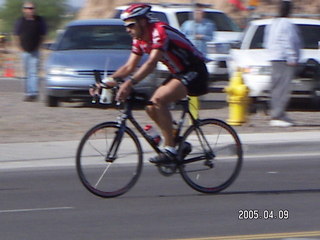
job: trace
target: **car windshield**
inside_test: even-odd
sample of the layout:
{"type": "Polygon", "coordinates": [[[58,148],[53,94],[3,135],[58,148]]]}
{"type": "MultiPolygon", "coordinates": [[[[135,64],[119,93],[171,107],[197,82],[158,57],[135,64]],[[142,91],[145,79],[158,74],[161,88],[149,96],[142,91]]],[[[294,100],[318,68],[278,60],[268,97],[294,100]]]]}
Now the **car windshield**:
{"type": "MultiPolygon", "coordinates": [[[[241,31],[239,27],[225,14],[221,12],[205,12],[205,18],[210,20],[215,23],[217,31],[237,31],[237,32],[241,31]]],[[[191,19],[192,19],[192,12],[187,11],[185,12],[177,12],[177,17],[180,27],[186,20],[191,19]]]]}
{"type": "MultiPolygon", "coordinates": [[[[318,49],[318,43],[320,40],[320,25],[297,24],[298,27],[300,32],[300,36],[302,37],[303,47],[305,49],[318,49]]],[[[254,35],[253,39],[250,46],[250,49],[262,49],[263,47],[263,37],[264,33],[265,25],[262,25],[257,28],[257,30],[254,35]]]]}
{"type": "MultiPolygon", "coordinates": [[[[214,22],[218,31],[233,31],[240,32],[241,30],[227,15],[221,12],[206,12],[204,17],[214,22]]],[[[183,12],[178,12],[176,13],[179,25],[180,26],[187,20],[192,18],[193,16],[192,17],[193,12],[189,11],[185,11],[183,12]]],[[[156,11],[151,11],[151,17],[163,22],[165,22],[169,24],[169,21],[165,13],[156,11]]],[[[121,10],[119,10],[115,12],[114,18],[120,18],[121,10]]]]}
{"type": "Polygon", "coordinates": [[[60,40],[57,45],[57,50],[65,50],[88,49],[131,49],[131,38],[123,26],[117,25],[88,25],[84,26],[72,26],[67,29],[60,40]]]}

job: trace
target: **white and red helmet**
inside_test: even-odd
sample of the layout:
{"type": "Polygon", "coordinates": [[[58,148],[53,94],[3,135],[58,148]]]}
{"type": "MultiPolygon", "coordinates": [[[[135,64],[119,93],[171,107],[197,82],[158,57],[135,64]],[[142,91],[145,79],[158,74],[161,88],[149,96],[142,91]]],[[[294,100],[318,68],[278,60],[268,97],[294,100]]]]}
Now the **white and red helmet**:
{"type": "Polygon", "coordinates": [[[150,12],[151,6],[146,4],[132,4],[132,5],[122,12],[120,18],[124,21],[125,21],[132,18],[143,17],[148,17],[148,13],[150,12]]]}

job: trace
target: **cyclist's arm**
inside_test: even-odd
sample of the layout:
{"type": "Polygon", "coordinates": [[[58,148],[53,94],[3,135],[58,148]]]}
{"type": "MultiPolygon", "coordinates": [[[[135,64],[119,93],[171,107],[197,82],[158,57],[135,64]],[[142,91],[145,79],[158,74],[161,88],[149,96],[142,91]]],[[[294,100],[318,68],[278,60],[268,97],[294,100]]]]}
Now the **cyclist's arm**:
{"type": "Polygon", "coordinates": [[[145,63],[135,72],[131,79],[132,84],[136,84],[142,80],[149,74],[154,70],[157,65],[158,61],[162,58],[163,54],[163,51],[159,49],[152,49],[149,56],[145,63]]]}
{"type": "Polygon", "coordinates": [[[138,83],[139,82],[150,73],[153,71],[156,66],[158,61],[161,59],[162,55],[162,51],[158,49],[153,49],[155,50],[152,50],[149,57],[145,63],[135,72],[131,79],[131,80],[124,82],[120,87],[119,91],[117,92],[116,99],[118,101],[125,101],[126,99],[130,93],[133,85],[138,83]]]}
{"type": "Polygon", "coordinates": [[[134,53],[131,53],[129,57],[129,58],[126,63],[117,70],[111,77],[116,78],[124,78],[131,74],[135,69],[139,62],[141,58],[141,56],[134,53]]]}

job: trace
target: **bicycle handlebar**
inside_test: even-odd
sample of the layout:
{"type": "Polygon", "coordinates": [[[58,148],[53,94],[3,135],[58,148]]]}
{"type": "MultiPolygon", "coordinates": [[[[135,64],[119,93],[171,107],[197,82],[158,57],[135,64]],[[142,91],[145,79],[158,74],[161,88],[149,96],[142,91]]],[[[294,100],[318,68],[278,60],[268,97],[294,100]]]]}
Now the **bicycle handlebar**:
{"type": "MultiPolygon", "coordinates": [[[[116,87],[109,87],[103,82],[102,81],[101,75],[99,71],[97,70],[93,70],[93,74],[95,79],[95,84],[90,85],[90,88],[94,90],[96,90],[98,87],[102,89],[111,89],[116,87]]],[[[90,102],[94,103],[94,104],[99,102],[101,97],[101,94],[96,94],[92,97],[92,101],[90,102]]],[[[121,103],[117,103],[118,106],[121,103]]]]}
{"type": "MultiPolygon", "coordinates": [[[[145,100],[147,96],[146,97],[144,93],[140,93],[138,92],[133,88],[127,100],[134,103],[135,102],[142,102],[141,100],[143,99],[144,104],[148,105],[152,105],[153,104],[151,101],[147,100],[145,100]]],[[[95,84],[90,85],[90,89],[91,88],[95,90],[99,87],[98,86],[103,89],[103,88],[110,89],[106,84],[102,82],[102,80],[100,72],[97,70],[93,70],[93,74],[95,79],[95,84]]],[[[92,103],[97,104],[95,103],[99,103],[101,94],[95,94],[92,98],[92,103]]],[[[121,105],[121,102],[117,101],[116,101],[115,105],[117,106],[121,105]]],[[[113,89],[118,89],[119,87],[117,86],[115,87],[110,87],[113,89]]],[[[118,83],[123,81],[124,80],[120,81],[119,80],[118,78],[118,83]]]]}

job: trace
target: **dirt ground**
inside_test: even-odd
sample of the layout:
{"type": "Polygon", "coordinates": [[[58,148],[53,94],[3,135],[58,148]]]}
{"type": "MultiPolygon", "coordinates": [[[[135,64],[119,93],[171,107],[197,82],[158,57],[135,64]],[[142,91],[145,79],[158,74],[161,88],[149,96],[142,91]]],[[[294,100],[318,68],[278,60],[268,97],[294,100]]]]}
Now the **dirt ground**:
{"type": "MultiPolygon", "coordinates": [[[[0,79],[0,143],[28,142],[47,141],[58,141],[79,140],[89,128],[98,123],[105,121],[114,121],[120,112],[114,109],[108,109],[80,103],[63,103],[61,107],[53,108],[46,107],[44,101],[44,92],[41,93],[40,101],[36,102],[23,102],[23,80],[19,79],[0,79]]],[[[307,106],[303,105],[300,110],[294,109],[290,109],[289,116],[296,121],[297,126],[284,129],[283,128],[269,127],[268,124],[269,117],[259,110],[257,114],[250,115],[247,122],[241,126],[235,126],[235,129],[240,133],[276,132],[293,131],[320,131],[320,111],[310,110],[304,110],[307,106]]],[[[213,101],[202,103],[201,117],[219,118],[223,120],[227,120],[229,115],[228,110],[227,103],[223,101],[213,101]]],[[[137,110],[133,114],[142,125],[152,123],[143,110],[137,110]]],[[[174,115],[178,114],[179,110],[173,110],[174,115]]]]}

